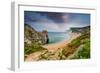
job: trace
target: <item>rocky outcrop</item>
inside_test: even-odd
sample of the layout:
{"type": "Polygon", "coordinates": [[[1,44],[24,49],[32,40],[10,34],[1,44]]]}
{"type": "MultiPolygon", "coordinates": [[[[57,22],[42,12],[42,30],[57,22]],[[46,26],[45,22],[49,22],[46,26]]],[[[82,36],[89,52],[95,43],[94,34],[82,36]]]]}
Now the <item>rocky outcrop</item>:
{"type": "Polygon", "coordinates": [[[47,44],[49,40],[48,36],[48,32],[45,30],[41,32],[36,31],[36,30],[29,25],[27,24],[25,24],[24,29],[24,42],[27,44],[31,44],[35,43],[40,44],[47,44]]]}
{"type": "Polygon", "coordinates": [[[41,34],[42,36],[43,34],[44,44],[45,44],[49,43],[49,39],[47,30],[43,30],[41,34]]]}

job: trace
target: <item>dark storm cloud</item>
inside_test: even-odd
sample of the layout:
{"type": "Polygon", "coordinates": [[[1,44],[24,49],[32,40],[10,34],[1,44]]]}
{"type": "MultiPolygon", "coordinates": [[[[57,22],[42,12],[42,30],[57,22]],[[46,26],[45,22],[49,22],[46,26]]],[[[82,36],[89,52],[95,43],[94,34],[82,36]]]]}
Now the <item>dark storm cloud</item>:
{"type": "Polygon", "coordinates": [[[63,13],[59,12],[61,13],[57,12],[44,12],[30,11],[24,11],[24,23],[26,23],[30,25],[32,25],[32,27],[33,27],[40,31],[45,30],[45,29],[49,31],[65,31],[65,30],[70,28],[71,27],[81,27],[90,25],[90,14],[78,13],[63,13]]]}
{"type": "Polygon", "coordinates": [[[63,23],[64,21],[62,16],[64,15],[61,13],[46,13],[47,17],[48,18],[57,23],[63,23]]]}
{"type": "Polygon", "coordinates": [[[34,22],[43,20],[45,18],[49,19],[55,22],[56,23],[63,23],[64,21],[62,16],[65,15],[61,13],[47,12],[35,12],[29,11],[25,11],[24,15],[25,13],[24,17],[25,16],[24,20],[25,18],[25,22],[30,21],[34,21],[34,22]]]}

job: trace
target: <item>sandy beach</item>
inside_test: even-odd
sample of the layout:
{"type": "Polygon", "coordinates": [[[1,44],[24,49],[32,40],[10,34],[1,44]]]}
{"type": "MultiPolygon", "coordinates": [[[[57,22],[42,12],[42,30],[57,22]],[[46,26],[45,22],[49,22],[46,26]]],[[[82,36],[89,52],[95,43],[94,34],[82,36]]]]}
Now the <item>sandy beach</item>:
{"type": "MultiPolygon", "coordinates": [[[[74,39],[81,35],[82,34],[71,33],[70,36],[71,34],[71,38],[69,40],[65,40],[57,43],[52,44],[48,44],[41,46],[47,49],[48,51],[53,53],[57,51],[58,49],[62,49],[63,48],[74,39]]],[[[40,55],[46,51],[40,51],[38,52],[33,53],[29,55],[28,55],[25,61],[38,61],[40,55]]]]}
{"type": "Polygon", "coordinates": [[[43,47],[48,49],[49,51],[53,52],[61,48],[63,48],[74,39],[78,37],[79,36],[81,35],[76,33],[71,33],[70,36],[71,34],[71,38],[69,40],[65,40],[57,43],[51,44],[49,44],[43,45],[43,47]]]}

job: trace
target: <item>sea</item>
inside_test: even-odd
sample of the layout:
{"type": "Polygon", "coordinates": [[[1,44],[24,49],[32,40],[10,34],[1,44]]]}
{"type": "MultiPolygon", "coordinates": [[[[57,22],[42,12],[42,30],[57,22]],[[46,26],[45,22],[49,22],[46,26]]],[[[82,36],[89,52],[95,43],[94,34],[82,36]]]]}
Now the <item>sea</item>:
{"type": "Polygon", "coordinates": [[[48,44],[51,44],[60,42],[66,40],[68,40],[70,37],[69,33],[65,32],[48,32],[49,42],[48,44]]]}

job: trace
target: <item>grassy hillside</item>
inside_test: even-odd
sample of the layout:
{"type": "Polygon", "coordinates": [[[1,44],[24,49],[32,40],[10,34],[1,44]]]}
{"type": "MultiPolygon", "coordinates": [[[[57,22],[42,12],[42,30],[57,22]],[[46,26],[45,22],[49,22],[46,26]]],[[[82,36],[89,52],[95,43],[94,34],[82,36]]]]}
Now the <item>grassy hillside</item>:
{"type": "Polygon", "coordinates": [[[62,52],[65,57],[67,57],[72,54],[78,49],[79,49],[78,53],[73,56],[72,58],[75,59],[85,59],[90,58],[90,30],[86,31],[88,32],[83,32],[82,31],[81,36],[78,37],[71,42],[64,48],[62,52]]]}
{"type": "Polygon", "coordinates": [[[74,59],[86,59],[90,58],[90,26],[87,27],[81,28],[75,28],[75,32],[73,29],[73,33],[77,32],[80,33],[81,33],[81,35],[70,42],[71,43],[66,44],[64,48],[59,48],[54,52],[52,52],[48,50],[47,49],[42,47],[41,45],[44,45],[38,42],[42,40],[41,39],[35,40],[36,39],[30,39],[36,37],[40,38],[41,37],[37,37],[39,36],[37,31],[32,30],[32,33],[33,34],[29,35],[28,34],[30,34],[29,31],[30,29],[29,28],[26,30],[27,34],[27,38],[28,39],[26,43],[25,41],[24,43],[24,47],[25,51],[24,49],[25,58],[30,54],[38,51],[42,53],[38,56],[38,60],[59,60],[74,59]],[[34,41],[30,43],[32,44],[27,43],[30,41],[31,41],[33,40],[34,41]],[[80,31],[78,31],[79,30],[82,30],[82,32],[80,31]],[[32,35],[32,37],[30,37],[31,35],[32,35]],[[68,57],[71,56],[70,58],[68,57]],[[78,30],[76,31],[76,29],[78,30]]]}
{"type": "Polygon", "coordinates": [[[82,35],[80,41],[81,39],[80,43],[80,47],[81,45],[83,46],[79,48],[82,49],[78,52],[79,53],[72,58],[81,59],[91,58],[90,57],[90,40],[89,36],[90,38],[89,33],[84,33],[86,34],[82,35]]]}
{"type": "Polygon", "coordinates": [[[33,28],[29,25],[27,24],[25,24],[24,29],[24,53],[25,57],[30,54],[38,51],[44,50],[46,49],[41,46],[41,45],[45,43],[45,38],[43,34],[41,33],[43,32],[38,32],[33,28]]]}

